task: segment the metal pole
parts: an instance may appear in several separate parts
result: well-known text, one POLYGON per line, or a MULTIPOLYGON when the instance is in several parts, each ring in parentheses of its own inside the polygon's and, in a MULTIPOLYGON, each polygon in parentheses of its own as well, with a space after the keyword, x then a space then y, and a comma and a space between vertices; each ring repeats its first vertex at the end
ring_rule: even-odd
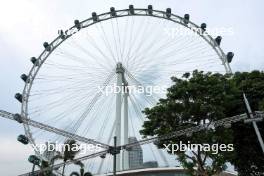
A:
MULTIPOLYGON (((127 84, 125 78, 122 80, 125 82, 124 85, 124 91, 125 89, 124 98, 124 129, 123 127, 124 133, 124 144, 128 144, 128 127, 129 129, 128 124, 128 98, 129 94, 127 84)), ((129 168, 129 158, 128 151, 124 150, 126 151, 123 151, 123 168, 124 170, 128 170, 129 168)))
MULTIPOLYGON (((116 153, 114 150, 113 158, 113 176, 116 176, 116 153)), ((118 137, 114 136, 114 149, 115 151, 117 147, 117 138, 118 137)))
MULTIPOLYGON (((259 142, 263 152, 264 154, 264 145, 263 140, 262 138, 256 122, 255 121, 251 122, 253 123, 253 126, 259 142)), ((246 107, 249 114, 250 118, 254 118, 254 116, 253 116, 251 108, 247 99, 245 93, 243 93, 243 96, 246 107)))
MULTIPOLYGON (((123 74, 124 70, 121 63, 117 63, 116 69, 117 77, 117 88, 118 92, 114 92, 116 93, 116 127, 116 131, 117 145, 121 145, 121 111, 122 101, 121 103, 122 95, 122 82, 123 74)), ((118 154, 117 157, 117 170, 120 170, 121 168, 121 154, 118 154)))
POLYGON ((32 171, 31 175, 34 176, 35 164, 33 164, 32 171))

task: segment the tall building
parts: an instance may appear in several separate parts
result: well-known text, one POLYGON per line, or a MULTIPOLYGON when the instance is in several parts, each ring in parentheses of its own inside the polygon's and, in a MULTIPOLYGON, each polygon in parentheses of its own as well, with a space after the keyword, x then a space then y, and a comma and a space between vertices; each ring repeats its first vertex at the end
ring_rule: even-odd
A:
POLYGON ((144 162, 143 164, 143 168, 158 168, 158 162, 156 161, 147 161, 149 162, 144 162))
POLYGON ((128 153, 129 157, 129 169, 135 169, 142 168, 143 164, 143 151, 136 137, 129 137, 128 140, 129 143, 138 143, 138 145, 136 145, 130 148, 128 153))

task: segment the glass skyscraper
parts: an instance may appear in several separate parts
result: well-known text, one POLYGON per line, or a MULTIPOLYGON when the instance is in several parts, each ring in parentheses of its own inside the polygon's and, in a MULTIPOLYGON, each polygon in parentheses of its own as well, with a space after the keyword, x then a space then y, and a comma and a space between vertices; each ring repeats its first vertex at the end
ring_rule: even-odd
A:
MULTIPOLYGON (((136 145, 130 148, 129 153, 128 151, 129 157, 129 169, 135 169, 142 168, 143 166, 143 152, 141 147, 138 143, 138 145, 136 145)), ((129 137, 128 142, 131 143, 137 143, 138 141, 136 137, 129 137)))

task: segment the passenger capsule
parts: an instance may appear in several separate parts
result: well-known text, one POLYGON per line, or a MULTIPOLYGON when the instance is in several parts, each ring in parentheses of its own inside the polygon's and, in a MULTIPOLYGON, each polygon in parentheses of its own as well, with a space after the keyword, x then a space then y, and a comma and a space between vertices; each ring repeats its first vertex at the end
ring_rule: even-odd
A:
POLYGON ((14 113, 14 120, 15 120, 19 123, 23 123, 23 121, 21 115, 16 113, 15 115, 14 113))
POLYGON ((202 23, 201 25, 201 29, 204 31, 205 31, 207 26, 206 23, 202 23))
POLYGON ((25 82, 29 81, 28 80, 28 76, 25 74, 23 74, 19 77, 25 82))
POLYGON ((129 5, 129 14, 134 15, 135 14, 134 7, 133 5, 129 5))
POLYGON ((234 56, 234 53, 232 52, 228 52, 226 58, 227 56, 227 62, 230 63, 231 63, 234 56))
POLYGON ((184 23, 187 24, 188 24, 190 19, 190 15, 189 14, 185 14, 184 17, 184 23))
POLYGON ((153 6, 152 5, 148 5, 148 10, 147 11, 149 15, 152 15, 153 13, 153 6))
POLYGON ((114 7, 111 7, 110 10, 110 14, 113 18, 114 17, 116 16, 116 12, 114 7))
POLYGON ((81 25, 79 21, 80 20, 74 20, 74 24, 77 29, 80 30, 81 29, 81 25))
POLYGON ((17 138, 18 141, 25 145, 27 145, 29 143, 29 139, 24 135, 19 135, 17 138))
POLYGON ((81 175, 77 172, 73 172, 68 176, 79 176, 81 175))
POLYGON ((166 17, 170 18, 171 16, 171 8, 167 8, 166 11, 166 17))
POLYGON ((93 175, 89 172, 87 172, 83 174, 85 175, 83 176, 91 176, 93 175))
POLYGON ((38 165, 40 164, 40 159, 38 157, 34 155, 30 155, 28 159, 29 162, 33 164, 38 165))
POLYGON ((51 51, 51 47, 48 42, 44 42, 43 45, 46 50, 47 51, 51 51))
POLYGON ((221 46, 220 45, 222 38, 221 36, 217 36, 215 39, 215 41, 217 44, 217 45, 221 46))
POLYGON ((22 95, 20 93, 16 93, 15 96, 16 99, 21 103, 22 103, 22 95))
POLYGON ((66 38, 63 30, 59 30, 58 35, 59 33, 60 38, 64 40, 66 38))
POLYGON ((34 57, 31 57, 30 61, 31 59, 31 61, 34 65, 38 65, 39 63, 38 64, 38 59, 34 57))
POLYGON ((97 12, 93 12, 92 14, 92 18, 94 22, 97 22, 98 21, 98 17, 96 13, 97 12))

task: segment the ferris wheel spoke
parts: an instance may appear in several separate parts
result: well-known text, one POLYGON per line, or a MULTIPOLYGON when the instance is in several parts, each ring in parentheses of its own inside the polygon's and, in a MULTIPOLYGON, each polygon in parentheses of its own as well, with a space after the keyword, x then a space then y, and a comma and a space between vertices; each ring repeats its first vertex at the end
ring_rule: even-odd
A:
POLYGON ((123 46, 121 44, 121 34, 119 28, 118 20, 116 19, 115 18, 116 29, 117 33, 116 31, 118 37, 118 41, 119 45, 118 43, 119 49, 119 51, 118 51, 120 54, 121 62, 123 62, 123 58, 124 60, 122 53, 122 48, 123 46))
MULTIPOLYGON (((170 41, 170 42, 166 40, 165 38, 161 38, 155 37, 150 43, 148 47, 144 50, 147 52, 144 52, 140 53, 136 56, 140 62, 138 63, 141 65, 143 65, 143 63, 147 63, 151 61, 153 59, 153 55, 154 56, 162 50, 168 46, 177 41, 170 41), (155 48, 155 46, 158 46, 158 48, 155 48), (165 41, 163 42, 164 39, 167 41, 165 41), (160 44, 162 45, 157 45, 160 44), (147 59, 148 58, 150 59, 147 59)), ((131 68, 137 67, 138 65, 134 63, 135 64, 130 64, 132 65, 131 68)))
MULTIPOLYGON (((158 33, 162 32, 158 30, 154 31, 153 32, 153 28, 157 25, 157 20, 154 24, 150 25, 149 24, 149 20, 146 26, 145 24, 145 29, 144 27, 143 31, 141 38, 141 42, 138 44, 138 48, 135 49, 133 53, 129 58, 133 59, 132 60, 130 64, 127 65, 132 67, 143 57, 140 57, 140 56, 149 52, 151 52, 150 51, 156 43, 162 43, 162 39, 163 40, 165 39, 162 37, 160 38, 155 36, 158 36, 158 33), (144 47, 144 45, 147 45, 147 47, 144 47), (149 29, 151 31, 146 31, 149 29), (149 44, 149 45, 146 44, 150 43, 149 44)), ((161 22, 164 24, 164 21, 161 22)))
MULTIPOLYGON (((168 67, 169 70, 170 66, 174 65, 174 61, 175 62, 178 64, 183 64, 187 62, 187 60, 192 60, 192 62, 196 62, 199 60, 196 58, 206 58, 206 57, 211 55, 212 54, 208 55, 197 56, 193 57, 195 56, 189 56, 188 58, 181 56, 177 56, 177 54, 178 53, 174 52, 176 54, 175 57, 172 53, 162 56, 156 56, 155 58, 157 61, 160 57, 160 59, 165 58, 178 58, 177 60, 169 62, 167 62, 167 64, 166 63, 166 59, 164 59, 163 63, 161 63, 157 64, 158 67, 164 65, 167 65, 168 67)), ((145 70, 145 71, 148 69, 141 69, 145 67, 146 67, 144 63, 140 64, 139 63, 137 70, 136 68, 136 72, 140 72, 145 70)), ((154 67, 150 64, 148 64, 149 69, 154 67)), ((215 56, 214 54, 213 56, 215 56)), ((218 60, 220 60, 219 58, 218 60)), ((164 70, 166 70, 165 68, 164 70)))
MULTIPOLYGON (((97 92, 91 101, 88 105, 86 109, 81 115, 73 126, 71 130, 71 132, 76 132, 77 130, 80 126, 83 121, 87 116, 89 114, 93 107, 101 96, 102 96, 102 92, 98 92, 98 94, 97 92)), ((105 89, 105 88, 108 84, 113 78, 114 77, 114 73, 112 74, 110 74, 105 81, 103 85, 103 89, 105 89)))
MULTIPOLYGON (((65 66, 64 64, 64 66, 57 64, 53 64, 45 63, 46 66, 47 64, 46 69, 54 69, 54 70, 56 69, 67 72, 68 71, 75 73, 76 75, 79 74, 79 77, 82 73, 83 75, 87 74, 88 75, 93 73, 89 72, 89 68, 90 69, 94 67, 87 68, 89 67, 78 68, 73 66, 74 65, 65 66)), ((94 68, 94 70, 98 71, 99 73, 102 72, 107 72, 106 70, 101 68, 102 69, 98 69, 94 68)))
POLYGON ((91 42, 91 44, 93 48, 94 48, 99 52, 102 57, 104 61, 104 62, 108 63, 108 64, 110 67, 114 65, 113 64, 117 63, 116 62, 113 57, 109 57, 106 55, 108 54, 101 50, 98 44, 97 44, 95 39, 87 32, 85 38, 86 36, 88 42, 90 38, 91 42), (111 63, 111 60, 113 60, 113 63, 111 63))
POLYGON ((50 106, 48 105, 40 107, 41 106, 35 107, 39 109, 33 111, 33 110, 30 111, 30 115, 33 117, 44 116, 44 114, 48 114, 46 115, 51 117, 50 118, 46 118, 50 121, 48 122, 52 122, 53 118, 55 120, 58 118, 62 119, 63 118, 68 116, 68 118, 70 114, 74 112, 73 109, 81 108, 83 106, 82 102, 83 103, 87 102, 87 100, 86 96, 81 97, 83 98, 76 98, 76 100, 72 99, 72 100, 67 102, 71 103, 69 105, 65 102, 61 102, 62 105, 66 107, 65 110, 54 116, 55 115, 50 116, 49 112, 53 110, 54 111, 61 108, 61 106, 55 105, 50 106))
MULTIPOLYGON (((187 46, 193 45, 194 44, 192 38, 191 39, 188 35, 184 41, 180 40, 183 38, 178 38, 178 40, 171 40, 171 42, 165 42, 165 44, 160 46, 153 54, 155 54, 157 57, 157 54, 161 53, 171 48, 173 48, 170 50, 175 51, 177 51, 177 54, 181 49, 185 49, 185 51, 188 51, 187 46)), ((164 57, 163 57, 164 59, 166 58, 164 57)), ((149 58, 148 56, 147 58, 149 58)))
MULTIPOLYGON (((157 152, 154 152, 154 149, 157 150, 162 159, 166 166, 168 165, 168 161, 165 157, 163 153, 158 148, 154 147, 152 143, 147 145, 150 149, 152 153, 153 158, 154 156, 155 161, 160 161, 157 158, 156 154, 155 153, 157 152)), ((135 97, 134 96, 134 101, 133 99, 130 101, 134 102, 133 105, 134 103, 134 108, 137 109, 136 111, 141 114, 140 111, 140 110, 144 109, 143 105, 137 101, 135 97), (138 105, 140 106, 135 106, 138 105)), ((136 116, 138 117, 142 117, 140 118, 139 119, 143 125, 144 120, 145 121, 142 115, 140 116, 136 116)), ((136 130, 138 131, 141 129, 136 130)))
MULTIPOLYGON (((87 90, 90 85, 88 83, 88 86, 84 84, 76 84, 72 86, 71 86, 59 87, 57 87, 61 90, 59 92, 58 89, 54 89, 42 90, 41 89, 35 92, 32 92, 32 94, 30 94, 30 97, 29 102, 33 102, 41 100, 44 98, 45 100, 46 96, 45 98, 46 93, 48 93, 51 95, 56 95, 60 96, 60 99, 66 98, 74 96, 74 97, 77 95, 76 99, 77 98, 81 95, 83 95, 79 93, 85 93, 85 94, 89 93, 89 91, 93 93, 94 89, 93 91, 90 87, 90 90, 87 90), (63 95, 61 91, 63 91, 64 94, 63 95), (78 92, 78 94, 75 93, 78 92), (69 94, 66 94, 67 93, 69 94)), ((56 99, 52 101, 55 102, 60 101, 56 99)))
MULTIPOLYGON (((127 43, 128 46, 127 49, 125 53, 125 58, 129 59, 129 54, 131 49, 133 37, 134 35, 133 36, 133 32, 135 25, 134 26, 135 21, 134 23, 134 18, 132 18, 132 20, 131 24, 129 28, 131 30, 128 31, 129 35, 128 45, 127 43)), ((128 63, 129 61, 130 60, 125 61, 128 63)))
MULTIPOLYGON (((43 91, 31 92, 33 93, 29 96, 32 98, 28 101, 30 102, 37 101, 35 100, 40 100, 40 98, 45 98, 45 94, 48 93, 50 94, 48 95, 59 95, 61 94, 61 90, 59 91, 55 89, 51 90, 49 90, 43 91)), ((90 89, 91 90, 87 90, 89 86, 85 85, 81 85, 77 86, 74 86, 61 89, 63 90, 63 93, 69 93, 70 95, 74 93, 79 92, 83 93, 84 91, 89 93, 90 92, 94 92, 94 90, 90 89)))
POLYGON ((116 55, 118 62, 121 62, 121 58, 120 58, 118 49, 116 36, 113 24, 113 22, 111 19, 111 23, 112 35, 114 42, 114 46, 116 55))
MULTIPOLYGON (((55 52, 57 53, 53 53, 57 56, 61 57, 62 59, 67 58, 71 60, 72 61, 77 62, 82 65, 83 68, 81 69, 77 69, 73 67, 72 66, 71 68, 72 64, 67 67, 64 65, 63 67, 58 64, 57 65, 58 68, 66 70, 73 70, 73 71, 87 73, 91 68, 95 70, 101 71, 110 72, 112 68, 111 69, 99 63, 99 65, 98 62, 94 63, 95 62, 93 61, 98 59, 94 59, 90 63, 82 61, 84 60, 88 60, 79 56, 75 56, 69 53, 70 52, 60 51, 55 52), (94 64, 98 65, 101 67, 96 67, 94 64), (83 66, 84 64, 85 66, 85 67, 83 66)), ((53 66, 56 67, 55 63, 53 66)), ((93 58, 97 56, 92 56, 93 58)), ((52 66, 51 64, 48 66, 52 66)))
POLYGON ((96 119, 100 117, 103 119, 103 124, 100 128, 100 130, 96 130, 100 132, 97 135, 97 137, 103 137, 98 135, 105 129, 102 128, 105 128, 104 124, 108 122, 109 118, 109 114, 98 113, 101 112, 104 110, 107 112, 111 111, 110 110, 110 106, 106 103, 110 103, 111 102, 111 98, 107 97, 104 97, 107 99, 105 99, 102 97, 98 102, 99 105, 100 103, 100 106, 98 106, 91 111, 89 120, 88 118, 86 123, 85 120, 82 125, 83 126, 85 126, 85 128, 83 132, 82 133, 83 136, 85 136, 89 133, 92 128, 100 119, 96 119), (101 117, 104 116, 106 117, 101 117))
MULTIPOLYGON (((87 93, 87 91, 85 91, 85 94, 79 94, 81 93, 75 94, 70 94, 64 97, 64 96, 58 100, 52 101, 54 102, 49 102, 49 104, 45 104, 44 107, 46 108, 36 107, 39 109, 43 109, 41 110, 45 112, 45 109, 48 108, 50 110, 57 107, 58 105, 62 103, 65 104, 68 100, 70 103, 77 104, 74 101, 74 99, 77 99, 77 102, 82 102, 79 100, 85 100, 86 97, 90 97, 86 95, 87 93), (68 98, 65 98, 66 97, 68 98)), ((93 93, 92 90, 91 93, 93 93)), ((70 108, 72 106, 71 104, 70 108)), ((77 105, 76 107, 78 107, 77 105)), ((74 112, 73 110, 72 112, 74 112)), ((64 114, 63 112, 62 114, 64 114)))
MULTIPOLYGON (((102 169, 104 165, 104 163, 108 163, 109 161, 109 154, 108 156, 107 154, 105 159, 102 158, 99 166, 96 173, 98 174, 102 173, 102 169)), ((114 123, 112 125, 108 138, 106 144, 109 144, 110 146, 110 143, 113 137, 114 137, 115 125, 115 120, 114 123)))
MULTIPOLYGON (((133 55, 133 47, 135 47, 136 42, 140 35, 137 34, 140 34, 140 30, 143 28, 139 25, 137 25, 137 28, 134 35, 131 35, 130 41, 129 43, 129 47, 128 51, 126 55, 126 58, 128 58, 128 61, 126 62, 130 63, 131 55, 132 53, 133 55)), ((131 33, 132 33, 134 28, 131 28, 131 33)), ((141 19, 141 23, 144 24, 144 21, 143 23, 141 19)))
MULTIPOLYGON (((127 70, 126 71, 128 78, 138 86, 142 86, 142 87, 146 88, 146 85, 144 83, 148 82, 146 81, 143 83, 142 83, 138 80, 127 70)), ((153 91, 153 94, 151 96, 153 99, 155 103, 159 98, 153 91), (153 97, 154 96, 158 97, 158 98, 153 98, 153 97)), ((147 96, 145 90, 143 94, 145 96, 147 96)), ((153 83, 151 84, 147 84, 150 85, 156 85, 153 83)))
MULTIPOLYGON (((141 98, 145 99, 147 103, 151 106, 152 106, 156 103, 159 98, 156 94, 155 96, 155 93, 151 93, 147 95, 147 92, 145 92, 143 93, 141 98)), ((136 81, 135 83, 140 86, 141 86, 145 89, 146 89, 146 85, 145 87, 142 83, 139 83, 139 81, 136 81)), ((149 83, 148 85, 150 85, 149 83)))
MULTIPOLYGON (((120 42, 122 42, 121 46, 122 50, 121 48, 121 54, 122 58, 124 58, 125 59, 124 64, 125 62, 127 66, 127 63, 128 65, 127 58, 124 57, 126 47, 125 47, 127 43, 127 37, 129 33, 125 32, 123 32, 123 37, 122 35, 123 41, 120 42)), ((130 18, 127 18, 125 24, 124 31, 128 31, 129 21, 130 18)))
POLYGON ((80 64, 88 66, 90 65, 87 61, 87 59, 74 55, 66 51, 65 50, 65 49, 58 48, 54 53, 56 56, 61 56, 61 58, 66 58, 72 61, 77 62, 80 64))
MULTIPOLYGON (((111 117, 111 110, 115 108, 108 105, 110 104, 114 105, 111 103, 112 98, 111 100, 110 98, 109 104, 107 104, 108 106, 107 110, 105 111, 106 113, 105 115, 106 117, 103 122, 102 125, 102 127, 99 132, 97 137, 98 141, 102 141, 102 137, 104 136, 105 128, 106 130, 107 124, 108 124, 111 117)), ((100 110, 99 112, 101 112, 100 110)))
MULTIPOLYGON (((114 72, 114 70, 110 71, 112 72, 106 73, 108 72, 103 72, 95 74, 88 74, 90 75, 85 74, 85 75, 80 74, 75 75, 79 77, 80 78, 73 82, 75 83, 69 82, 65 82, 66 84, 62 86, 60 84, 58 85, 59 87, 44 89, 40 90, 42 91, 50 91, 57 90, 65 88, 73 88, 79 86, 83 86, 87 85, 91 86, 92 85, 94 85, 95 88, 96 86, 96 85, 100 84, 101 80, 103 80, 104 79, 106 74, 113 74, 114 72), (88 78, 92 80, 91 81, 87 82, 86 78, 88 78), (92 84, 90 85, 88 84, 92 84)), ((44 82, 49 80, 54 81, 61 81, 57 76, 53 77, 49 75, 44 75, 35 79, 38 80, 38 83, 41 83, 41 81, 45 81, 44 82), (54 80, 54 79, 58 79, 59 80, 54 80)), ((75 79, 75 76, 71 75, 70 77, 67 77, 67 74, 65 79, 75 79)), ((34 92, 38 92, 39 90, 38 90, 34 92)), ((49 81, 48 83, 50 83, 49 81)), ((63 78, 62 79, 63 81, 63 78)))
POLYGON ((104 43, 106 47, 110 53, 112 57, 115 61, 116 64, 118 61, 114 54, 114 53, 108 39, 105 31, 102 25, 100 24, 102 23, 99 23, 100 27, 100 29, 99 29, 97 25, 96 26, 97 30, 100 31, 101 28, 101 30, 103 34, 104 35, 100 37, 102 38, 104 43))
MULTIPOLYGON (((131 96, 130 99, 130 100, 132 104, 132 106, 134 110, 137 115, 136 116, 139 120, 142 125, 144 121, 144 118, 141 112, 142 109, 143 111, 143 108, 139 101, 138 102, 135 98, 135 96, 131 96)), ((157 162, 159 161, 152 147, 153 147, 153 144, 148 144, 147 146, 150 150, 152 154, 154 161, 158 161, 157 162)), ((139 131, 141 129, 134 130, 136 129, 133 129, 134 131, 139 131)), ((136 136, 138 135, 135 135, 135 132, 134 132, 134 136, 136 136)), ((163 162, 167 162, 166 160, 163 162)))
MULTIPOLYGON (((163 62, 165 63, 161 63, 157 66, 159 67, 163 67, 165 68, 166 66, 168 69, 167 70, 163 69, 166 71, 170 71, 170 68, 169 68, 168 67, 178 65, 185 64, 187 65, 191 63, 197 63, 199 58, 200 60, 198 61, 210 61, 210 60, 215 62, 220 59, 215 58, 215 56, 210 54, 208 55, 199 56, 193 57, 193 56, 182 58, 178 59, 173 62, 169 63, 163 62)), ((154 70, 153 68, 154 67, 150 65, 146 68, 142 67, 140 67, 135 71, 138 72, 145 72, 149 70, 150 72, 154 70)), ((193 67, 193 71, 195 68, 196 67, 193 67)))
MULTIPOLYGON (((135 63, 135 59, 137 59, 133 56, 137 53, 140 52, 140 49, 143 48, 143 44, 148 40, 148 35, 145 35, 148 33, 146 33, 150 26, 149 23, 149 22, 148 20, 146 24, 145 24, 141 30, 141 32, 137 33, 137 39, 136 37, 134 42, 133 40, 133 43, 137 43, 137 47, 135 44, 134 51, 132 47, 131 46, 131 51, 129 57, 127 58, 132 59, 130 63, 128 59, 127 63, 135 64, 133 63, 135 63), (139 41, 136 40, 138 39, 139 41)), ((144 23, 146 22, 141 22, 144 23)), ((151 32, 150 30, 149 32, 151 32)))
MULTIPOLYGON (((114 134, 116 113, 114 110, 117 105, 115 94, 118 77, 117 62, 126 70, 122 73, 128 86, 141 86, 144 92, 140 93, 129 88, 128 101, 128 121, 130 125, 128 129, 129 136, 134 136, 139 139, 143 139, 139 131, 146 117, 142 111, 147 107, 151 108, 156 105, 160 98, 165 96, 167 88, 173 84, 171 76, 181 77, 186 72, 191 72, 196 69, 205 71, 230 72, 229 62, 226 62, 226 56, 217 42, 212 37, 202 36, 192 30, 197 27, 192 23, 186 24, 182 23, 182 19, 174 15, 170 18, 166 16, 166 12, 153 10, 153 15, 148 14, 148 9, 135 9, 135 15, 130 13, 129 9, 116 11, 117 15, 109 13, 98 15, 98 20, 93 17, 80 22, 76 21, 74 26, 65 33, 66 38, 59 37, 49 44, 52 50, 45 46, 45 51, 38 57, 42 61, 39 65, 33 60, 34 66, 28 75, 30 79, 26 84, 23 95, 28 97, 23 103, 23 114, 37 121, 79 135, 110 143, 114 134), (160 86, 160 92, 155 92, 155 86, 160 86), (180 34, 181 30, 191 32, 186 34, 180 34)), ((26 134, 30 139, 33 145, 48 140, 64 142, 67 138, 28 126, 28 124, 24 124, 26 134)), ((87 168, 94 172, 110 171, 109 166, 112 156, 107 156, 104 160, 83 161, 87 168)), ((154 159, 166 164, 166 158, 159 149, 155 155, 156 149, 152 144, 143 148, 154 159)), ((125 110, 124 98, 121 94, 121 112, 125 110)), ((121 143, 126 141, 121 134, 121 143)), ((125 130, 122 122, 121 131, 125 130)))
POLYGON ((106 69, 107 70, 109 71, 113 68, 109 68, 109 66, 104 64, 103 63, 103 62, 98 61, 100 60, 104 60, 104 57, 100 57, 92 53, 88 50, 80 45, 75 41, 73 39, 72 44, 73 44, 81 51, 91 58, 92 58, 95 64, 101 67, 106 69))
MULTIPOLYGON (((78 97, 76 97, 76 94, 69 94, 69 96, 65 98, 65 96, 60 97, 56 99, 42 105, 43 107, 50 108, 54 107, 55 109, 56 105, 58 105, 62 104, 68 101, 73 99, 74 101, 74 99, 83 98, 82 96, 78 97)), ((37 108, 31 108, 31 110, 35 110, 37 108)), ((39 108, 39 105, 38 106, 39 108)))
MULTIPOLYGON (((153 60, 159 60, 156 58, 162 58, 163 60, 165 59, 169 59, 165 57, 167 56, 166 55, 160 56, 159 57, 159 53, 163 53, 161 52, 165 50, 161 48, 163 48, 167 49, 172 46, 174 45, 170 45, 170 46, 160 48, 162 47, 160 47, 156 52, 152 53, 154 54, 154 57, 146 56, 143 58, 149 58, 144 60, 142 57, 141 60, 142 60, 140 65, 143 66, 141 65, 146 65, 146 63, 154 63, 150 61, 153 60)), ((172 53, 178 53, 180 49, 176 48, 178 49, 173 48, 172 52, 171 50, 169 54, 168 52, 167 55, 172 55, 172 53)), ((181 48, 186 48, 187 45, 182 44, 181 48)), ((190 45, 187 41, 186 43, 190 45)))
MULTIPOLYGON (((165 54, 159 57, 167 58, 171 58, 169 57, 182 54, 188 55, 186 54, 190 55, 196 52, 196 54, 200 52, 198 51, 204 51, 202 52, 210 51, 205 49, 209 49, 207 47, 203 46, 198 46, 198 44, 194 43, 196 44, 195 48, 191 49, 193 50, 187 53, 185 49, 184 51, 184 48, 177 49, 177 52, 173 51, 173 50, 168 52, 168 53, 165 54)), ((189 45, 190 48, 194 46, 189 45)))

